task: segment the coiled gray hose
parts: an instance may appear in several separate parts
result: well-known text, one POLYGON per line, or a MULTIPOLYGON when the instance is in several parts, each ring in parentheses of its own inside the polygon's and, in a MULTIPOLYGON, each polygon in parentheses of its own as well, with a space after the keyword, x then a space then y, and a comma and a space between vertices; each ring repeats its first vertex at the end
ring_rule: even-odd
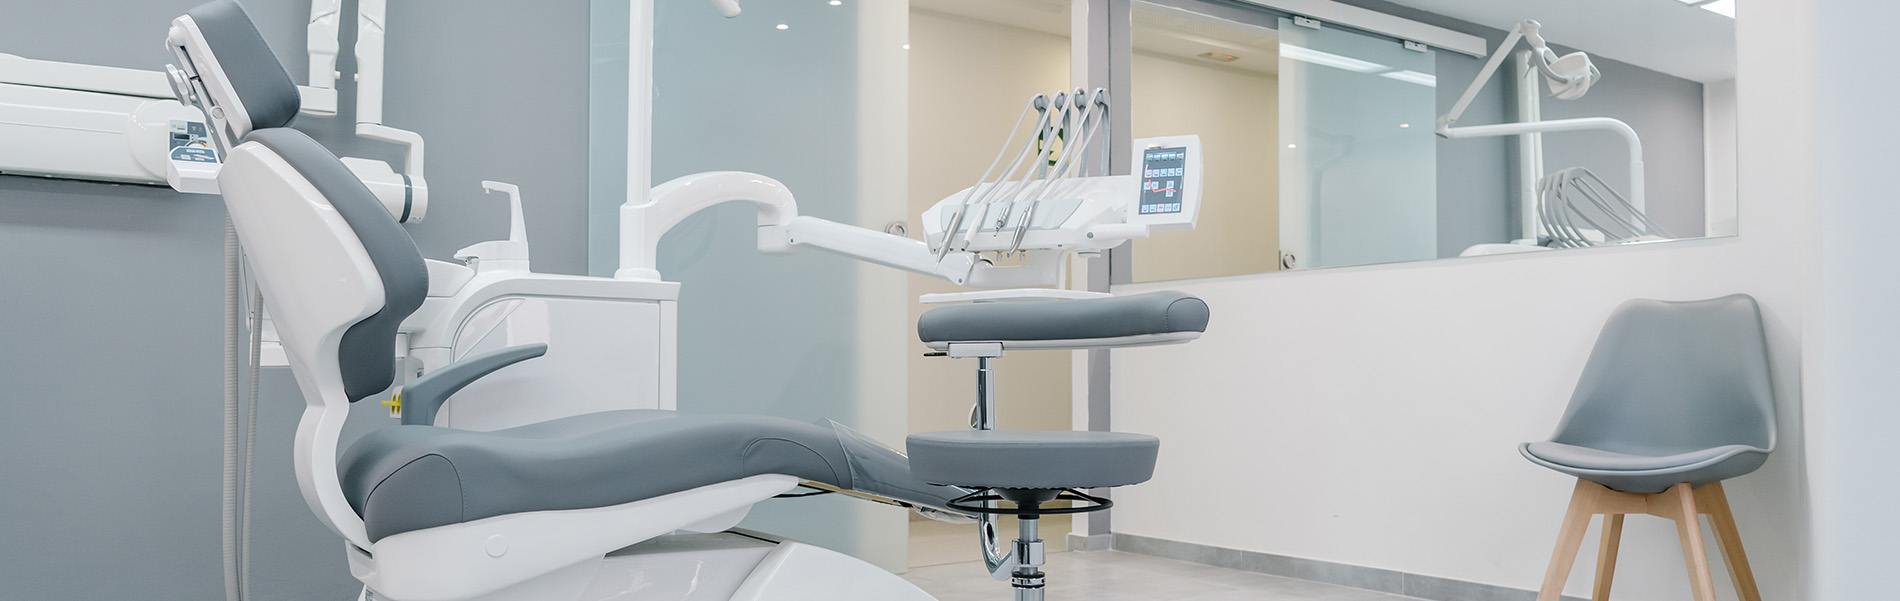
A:
POLYGON ((263 297, 254 280, 251 285, 252 301, 250 316, 249 381, 249 399, 246 411, 245 444, 243 451, 244 472, 242 485, 241 536, 239 571, 239 596, 244 599, 251 599, 251 559, 253 480, 255 461, 256 435, 259 406, 259 393, 261 365, 261 337, 263 310, 263 297))
POLYGON ((224 316, 223 449, 222 497, 221 501, 223 572, 227 601, 239 601, 241 595, 239 578, 238 543, 237 431, 238 427, 238 357, 240 330, 239 288, 240 264, 237 234, 231 218, 227 214, 224 231, 224 316))
POLYGON ((226 601, 238 601, 249 598, 252 497, 259 390, 262 305, 261 291, 253 283, 249 316, 249 401, 242 456, 238 453, 239 345, 245 324, 241 312, 239 291, 242 286, 242 267, 240 249, 234 225, 227 214, 225 225, 224 413, 223 418, 224 446, 221 519, 226 601), (238 475, 240 462, 243 471, 241 492, 238 475))

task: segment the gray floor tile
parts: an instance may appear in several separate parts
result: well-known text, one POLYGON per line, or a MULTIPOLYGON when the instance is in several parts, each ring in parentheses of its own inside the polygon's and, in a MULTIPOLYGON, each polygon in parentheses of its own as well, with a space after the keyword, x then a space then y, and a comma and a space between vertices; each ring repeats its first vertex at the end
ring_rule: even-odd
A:
MULTIPOLYGON (((1410 598, 1366 590, 1241 571, 1142 555, 1110 551, 1052 553, 1043 570, 1049 574, 1047 600, 1054 601, 1406 601, 1410 598)), ((1008 584, 993 580, 978 561, 912 569, 904 577, 942 601, 1006 601, 1011 597, 1008 584)))

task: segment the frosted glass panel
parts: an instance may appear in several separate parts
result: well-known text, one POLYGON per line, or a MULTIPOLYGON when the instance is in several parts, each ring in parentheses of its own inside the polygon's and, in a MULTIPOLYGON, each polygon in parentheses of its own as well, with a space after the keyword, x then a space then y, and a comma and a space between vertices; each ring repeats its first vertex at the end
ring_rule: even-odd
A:
MULTIPOLYGON (((822 2, 747 2, 740 17, 726 20, 706 2, 657 2, 653 102, 653 185, 704 171, 733 170, 759 173, 783 182, 796 196, 799 213, 846 223, 859 221, 859 130, 859 81, 859 20, 862 10, 854 3, 834 7, 822 2)), ((902 397, 866 399, 860 341, 870 336, 896 338, 908 328, 899 321, 869 323, 858 262, 818 251, 766 256, 757 251, 755 207, 729 202, 691 216, 660 239, 658 268, 664 279, 681 283, 678 311, 678 409, 683 412, 770 415, 805 421, 832 419, 902 448, 902 433, 864 423, 868 402, 902 405, 902 397)), ((590 271, 609 276, 617 266, 618 208, 626 199, 627 2, 600 0, 593 3, 593 59, 590 271)), ((757 505, 740 526, 855 554, 887 567, 903 568, 904 514, 901 510, 836 496, 772 500, 757 505)))
POLYGON ((1395 41, 1332 28, 1309 29, 1282 18, 1280 22, 1280 190, 1282 263, 1297 268, 1337 266, 1425 259, 1438 257, 1436 142, 1434 133, 1436 86, 1434 51, 1411 50, 1395 41))

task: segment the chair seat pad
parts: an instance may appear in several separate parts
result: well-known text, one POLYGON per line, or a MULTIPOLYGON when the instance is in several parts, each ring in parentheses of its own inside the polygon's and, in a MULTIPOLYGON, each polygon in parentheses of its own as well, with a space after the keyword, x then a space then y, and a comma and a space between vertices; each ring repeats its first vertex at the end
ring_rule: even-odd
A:
POLYGON ((1092 488, 1131 485, 1147 481, 1152 476, 1160 442, 1154 436, 1126 433, 1062 431, 961 430, 912 434, 907 441, 913 475, 927 483, 980 488, 1039 489, 1092 488))
POLYGON ((362 518, 371 541, 395 534, 514 513, 608 507, 758 475, 780 474, 934 506, 962 492, 915 481, 901 455, 828 421, 809 423, 769 416, 685 414, 660 410, 625 410, 587 414, 494 431, 471 431, 420 425, 392 426, 373 431, 351 446, 338 463, 345 498, 362 518))
POLYGON ((1728 445, 1671 454, 1645 454, 1620 452, 1548 441, 1524 443, 1519 449, 1530 461, 1554 470, 1598 483, 1615 490, 1648 493, 1662 492, 1675 484, 1685 482, 1695 486, 1739 476, 1753 471, 1765 461, 1769 450, 1743 445, 1728 445))
POLYGON ((1165 291, 1126 296, 1062 301, 980 303, 945 306, 925 312, 918 321, 919 339, 935 349, 954 342, 1002 342, 1006 348, 1101 348, 1185 342, 1205 331, 1209 317, 1208 305, 1200 299, 1183 292, 1165 291))

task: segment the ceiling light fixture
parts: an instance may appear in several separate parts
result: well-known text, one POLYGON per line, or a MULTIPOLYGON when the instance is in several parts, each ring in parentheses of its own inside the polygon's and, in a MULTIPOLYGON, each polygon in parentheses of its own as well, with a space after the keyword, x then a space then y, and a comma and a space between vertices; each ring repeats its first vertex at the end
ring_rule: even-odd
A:
POLYGON ((1374 73, 1392 70, 1384 65, 1329 53, 1299 46, 1282 43, 1280 47, 1280 53, 1282 57, 1318 65, 1332 67, 1362 73, 1374 73))
POLYGON ((1735 17, 1736 0, 1679 0, 1685 5, 1700 8, 1716 14, 1731 18, 1735 17))

